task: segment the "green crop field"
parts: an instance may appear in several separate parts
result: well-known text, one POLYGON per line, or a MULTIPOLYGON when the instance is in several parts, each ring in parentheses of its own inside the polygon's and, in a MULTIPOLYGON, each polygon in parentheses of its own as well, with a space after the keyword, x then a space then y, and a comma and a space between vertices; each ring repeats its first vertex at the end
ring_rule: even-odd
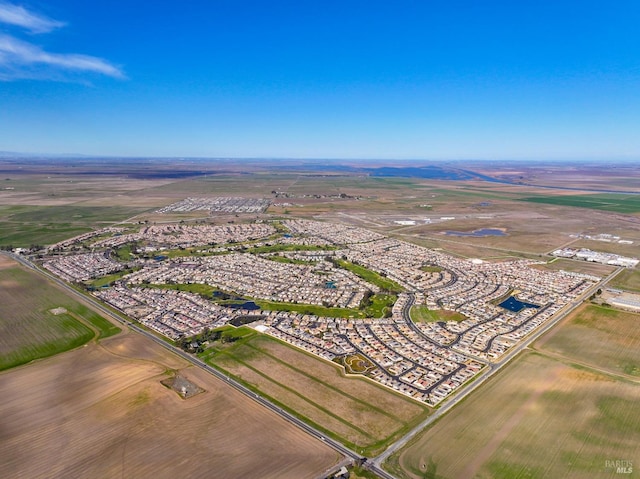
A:
POLYGON ((249 387, 327 434, 361 453, 370 454, 378 453, 429 414, 429 409, 423 405, 364 379, 345 377, 338 367, 270 337, 253 332, 246 334, 247 328, 239 328, 242 338, 233 343, 214 344, 213 348, 205 351, 201 356, 208 362, 223 370, 249 387))
POLYGON ((36 273, 28 271, 4 257, 0 257, 0 370, 9 368, 77 347, 89 341, 96 336, 103 338, 118 333, 120 329, 84 305, 73 300, 36 273), (56 307, 65 309, 55 311, 56 307))
POLYGON ((6 206, 0 207, 0 246, 27 247, 33 244, 48 245, 89 231, 94 227, 101 227, 130 217, 145 210, 141 208, 113 207, 93 207, 66 205, 64 206, 6 206))
POLYGON ((558 195, 538 196, 522 198, 519 201, 567 206, 596 209, 621 213, 631 214, 640 212, 640 195, 612 194, 592 194, 588 195, 558 195))

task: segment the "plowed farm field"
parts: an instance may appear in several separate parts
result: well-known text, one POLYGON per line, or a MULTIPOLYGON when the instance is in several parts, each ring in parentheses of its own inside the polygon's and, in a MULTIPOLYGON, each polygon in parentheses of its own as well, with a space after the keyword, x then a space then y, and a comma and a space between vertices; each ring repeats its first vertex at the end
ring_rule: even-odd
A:
POLYGON ((0 374, 0 389, 3 393, 0 415, 3 419, 0 433, 0 477, 48 478, 53 477, 152 477, 156 479, 182 477, 228 478, 233 477, 288 478, 315 477, 341 459, 336 452, 207 373, 186 363, 145 338, 128 333, 87 345, 79 349, 0 374), (174 391, 162 385, 160 381, 178 373, 205 391, 185 401, 174 391))

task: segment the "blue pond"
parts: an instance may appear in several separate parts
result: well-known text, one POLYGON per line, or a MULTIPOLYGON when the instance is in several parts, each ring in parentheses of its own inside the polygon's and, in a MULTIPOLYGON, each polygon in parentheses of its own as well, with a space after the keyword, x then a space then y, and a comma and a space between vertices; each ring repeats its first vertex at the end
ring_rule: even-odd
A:
POLYGON ((255 302, 251 301, 248 301, 241 304, 231 304, 226 306, 232 309, 242 309, 251 311, 254 310, 259 310, 260 308, 255 302))
POLYGON ((506 299, 506 300, 499 304, 499 306, 504 308, 510 311, 517 312, 521 311, 522 309, 529 308, 534 308, 536 309, 540 307, 539 305, 524 302, 519 300, 512 296, 506 299))
POLYGON ((506 233, 500 229, 492 228, 483 228, 471 232, 449 231, 445 231, 446 235, 450 236, 473 237, 498 236, 506 236, 506 233))

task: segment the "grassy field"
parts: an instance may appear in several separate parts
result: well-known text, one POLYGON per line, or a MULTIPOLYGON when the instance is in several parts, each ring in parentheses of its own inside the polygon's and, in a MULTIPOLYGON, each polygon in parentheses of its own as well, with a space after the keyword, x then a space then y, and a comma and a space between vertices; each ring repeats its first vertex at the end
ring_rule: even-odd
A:
POLYGON ((120 329, 84 305, 73 300, 37 274, 26 270, 7 258, 0 255, 0 370, 9 368, 75 348, 89 341, 96 336, 103 338, 118 333, 120 329), (67 311, 56 315, 50 310, 63 307, 67 311))
POLYGON ((393 281, 377 273, 362 266, 343 260, 336 260, 336 262, 339 266, 352 272, 364 280, 383 289, 394 293, 398 293, 402 291, 402 287, 393 281))
POLYGON ((411 307, 410 314, 411 320, 414 322, 428 322, 455 321, 460 322, 468 319, 463 315, 455 311, 441 310, 432 310, 425 306, 421 305, 415 305, 411 307))
POLYGON ((379 318, 383 316, 385 312, 392 308, 396 298, 394 295, 376 294, 371 297, 371 304, 363 309, 354 309, 335 307, 328 307, 317 305, 259 300, 255 300, 256 304, 263 310, 282 311, 290 311, 302 314, 310 314, 318 316, 341 318, 379 318))
POLYGON ((593 366, 612 372, 636 376, 640 376, 640 314, 622 311, 596 305, 585 304, 572 314, 560 327, 556 328, 535 344, 536 349, 547 351, 593 366))
POLYGON ((338 440, 361 453, 368 454, 378 453, 395 438, 396 439, 428 414, 428 408, 364 379, 344 377, 339 368, 269 337, 252 333, 230 345, 218 345, 202 354, 206 361, 222 369, 248 386, 338 440))
POLYGON ((91 206, 59 205, 61 206, 0 206, 0 245, 11 245, 15 247, 27 247, 33 244, 46 245, 89 231, 95 227, 102 227, 125 219, 143 211, 143 208, 135 208, 107 206, 91 206))
POLYGON ((86 282, 87 285, 94 288, 100 288, 104 286, 107 286, 116 281, 120 279, 127 274, 131 273, 131 270, 125 270, 111 274, 106 275, 86 282))
POLYGON ((219 301, 216 298, 212 297, 212 293, 219 290, 213 286, 197 283, 191 284, 160 284, 140 285, 143 287, 149 287, 161 289, 167 289, 190 292, 223 304, 236 303, 247 301, 254 301, 261 309, 269 311, 290 311, 302 314, 307 314, 327 317, 342 318, 365 318, 369 317, 378 318, 383 316, 385 312, 392 308, 396 298, 394 295, 376 294, 372 296, 370 305, 362 309, 353 309, 337 307, 327 307, 319 305, 261 300, 248 297, 242 297, 246 299, 229 301, 225 300, 219 301))
POLYGON ((442 271, 443 270, 442 268, 438 266, 426 265, 427 266, 423 266, 419 269, 422 271, 432 273, 438 273, 442 271))
POLYGON ((620 273, 610 282, 610 286, 617 288, 623 289, 636 292, 640 292, 640 270, 636 269, 625 269, 620 273))
POLYGON ((612 459, 630 460, 636 465, 640 458, 640 384, 616 379, 584 368, 580 368, 536 353, 527 352, 423 433, 388 461, 385 467, 401 478, 421 479, 425 477, 443 479, 462 478, 510 479, 529 478, 607 478, 620 477, 606 462, 612 459))
POLYGON ((492 212, 483 218, 459 216, 454 220, 407 228, 403 232, 422 236, 441 242, 440 246, 445 249, 456 248, 461 244, 473 245, 481 251, 476 253, 472 251, 465 256, 478 257, 486 256, 482 251, 483 247, 506 252, 536 254, 543 254, 558 248, 569 240, 568 233, 575 229, 579 230, 585 221, 581 219, 570 218, 566 219, 556 212, 545 214, 528 211, 521 206, 522 210, 514 210, 513 202, 505 202, 492 208, 492 212), (449 231, 471 232, 482 228, 491 229, 501 229, 505 234, 501 236, 486 236, 482 237, 464 236, 454 236, 445 234, 449 231), (504 209, 509 212, 503 213, 504 209))
POLYGON ((616 212, 620 213, 631 214, 640 212, 640 195, 610 194, 591 194, 587 195, 545 195, 522 198, 521 201, 567 206, 595 209, 616 212))

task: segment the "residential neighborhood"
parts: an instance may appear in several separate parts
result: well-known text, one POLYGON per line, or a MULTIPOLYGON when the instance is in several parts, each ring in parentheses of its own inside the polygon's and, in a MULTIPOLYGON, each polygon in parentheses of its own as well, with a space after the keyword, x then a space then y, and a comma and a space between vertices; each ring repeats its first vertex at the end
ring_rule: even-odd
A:
MULTIPOLYGON (((539 261, 519 259, 491 262, 456 257, 358 227, 297 219, 220 225, 206 224, 173 224, 141 225, 137 231, 105 230, 57 245, 56 254, 45 258, 42 266, 69 282, 83 282, 120 272, 116 280, 94 290, 95 296, 145 326, 173 340, 196 335, 207 328, 221 327, 240 317, 253 328, 338 365, 356 355, 366 359, 368 367, 360 373, 389 388, 430 405, 436 405, 490 364, 499 360, 503 355, 595 284, 600 278, 584 274, 535 268, 539 261), (393 303, 378 317, 362 317, 360 311, 370 297, 383 294, 392 295, 393 303), (114 251, 126 245, 134 245, 128 262, 116 257, 114 251), (210 296, 179 289, 202 285, 209 288, 210 296), (416 320, 414 311, 436 315, 434 320, 416 320), (395 285, 392 292, 380 283, 395 285), (320 309, 304 311, 303 306, 320 309)), ((175 208, 185 208, 201 204, 190 198, 175 208)))

